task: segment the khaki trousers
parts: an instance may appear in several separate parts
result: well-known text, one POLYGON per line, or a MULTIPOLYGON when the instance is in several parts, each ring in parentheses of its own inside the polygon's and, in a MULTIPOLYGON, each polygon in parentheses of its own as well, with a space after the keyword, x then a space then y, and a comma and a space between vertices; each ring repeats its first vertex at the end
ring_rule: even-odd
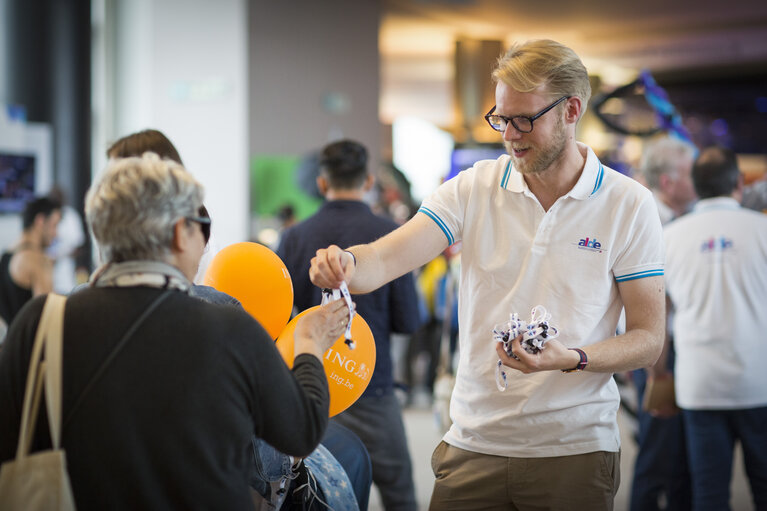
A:
POLYGON ((612 511, 614 498, 620 482, 620 453, 601 451, 579 455, 538 458, 514 458, 482 454, 468 451, 450 445, 442 441, 432 455, 432 468, 436 479, 429 510, 434 511, 465 510, 470 511, 490 510, 519 511, 547 510, 568 511, 612 511))

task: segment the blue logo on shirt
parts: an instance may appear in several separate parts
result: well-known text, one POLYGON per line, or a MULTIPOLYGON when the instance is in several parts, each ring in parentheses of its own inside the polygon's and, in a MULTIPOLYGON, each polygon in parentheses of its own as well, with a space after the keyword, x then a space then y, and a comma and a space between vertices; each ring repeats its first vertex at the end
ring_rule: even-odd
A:
POLYGON ((592 239, 588 237, 579 240, 581 241, 577 244, 579 249, 583 249, 598 252, 600 253, 604 251, 602 245, 596 238, 592 239))
POLYGON ((733 241, 724 237, 725 236, 721 236, 717 238, 713 237, 703 241, 701 245, 701 252, 704 253, 717 252, 721 252, 729 250, 733 248, 733 241))

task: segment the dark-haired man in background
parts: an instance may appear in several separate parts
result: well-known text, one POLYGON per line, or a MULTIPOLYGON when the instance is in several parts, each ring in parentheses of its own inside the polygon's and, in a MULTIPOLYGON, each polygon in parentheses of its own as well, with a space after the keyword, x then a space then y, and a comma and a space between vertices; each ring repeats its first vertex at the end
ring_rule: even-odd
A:
POLYGON ((693 510, 729 510, 734 443, 740 441, 755 509, 767 509, 767 373, 764 368, 767 351, 765 336, 767 329, 767 216, 740 206, 743 183, 734 152, 720 147, 711 147, 702 151, 693 167, 692 180, 700 200, 691 213, 669 224, 664 230, 666 253, 666 290, 674 306, 675 386, 677 404, 683 412, 689 467, 692 478, 693 510))
POLYGON ((44 251, 56 236, 57 226, 61 218, 61 205, 56 201, 47 197, 40 197, 31 200, 26 205, 22 214, 22 235, 10 251, 3 253, 0 262, 0 317, 8 326, 24 304, 33 297, 52 291, 53 263, 44 251))
MULTIPOLYGON (((418 327, 417 297, 411 273, 405 275, 369 294, 353 296, 358 312, 369 325, 376 343, 376 366, 367 389, 356 403, 333 419, 355 432, 368 449, 373 467, 373 478, 387 510, 415 510, 416 506, 412 471, 400 406, 393 392, 392 362, 389 337, 392 332, 411 333, 418 327)), ((376 216, 362 199, 373 186, 374 179, 367 169, 367 151, 364 146, 348 139, 327 145, 321 153, 321 168, 317 183, 319 190, 327 200, 313 216, 285 231, 277 252, 285 263, 293 280, 296 307, 302 311, 321 302, 321 290, 313 285, 309 278, 310 261, 318 249, 334 244, 346 246, 372 242, 398 227, 393 221, 376 216)))

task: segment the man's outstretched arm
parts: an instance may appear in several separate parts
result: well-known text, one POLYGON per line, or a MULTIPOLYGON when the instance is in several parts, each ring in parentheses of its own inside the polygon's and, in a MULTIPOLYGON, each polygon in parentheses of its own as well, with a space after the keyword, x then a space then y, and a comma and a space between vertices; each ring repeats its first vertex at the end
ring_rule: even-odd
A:
POLYGON ((310 277, 315 286, 326 288, 338 288, 343 280, 348 283, 350 292, 357 294, 370 292, 406 273, 415 269, 428 262, 441 253, 448 245, 446 237, 436 224, 424 214, 418 212, 412 219, 394 231, 370 244, 358 245, 344 249, 334 245, 318 250, 311 262, 310 277))

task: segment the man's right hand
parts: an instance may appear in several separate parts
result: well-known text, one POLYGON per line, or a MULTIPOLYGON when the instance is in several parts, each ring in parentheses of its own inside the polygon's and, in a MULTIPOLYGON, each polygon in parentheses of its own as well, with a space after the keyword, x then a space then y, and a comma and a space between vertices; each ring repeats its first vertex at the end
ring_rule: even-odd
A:
POLYGON ((338 289, 343 281, 349 283, 354 274, 355 268, 354 259, 351 254, 344 251, 339 247, 334 244, 324 249, 320 249, 316 252, 316 256, 311 260, 311 266, 309 272, 310 279, 314 285, 321 288, 338 289))

